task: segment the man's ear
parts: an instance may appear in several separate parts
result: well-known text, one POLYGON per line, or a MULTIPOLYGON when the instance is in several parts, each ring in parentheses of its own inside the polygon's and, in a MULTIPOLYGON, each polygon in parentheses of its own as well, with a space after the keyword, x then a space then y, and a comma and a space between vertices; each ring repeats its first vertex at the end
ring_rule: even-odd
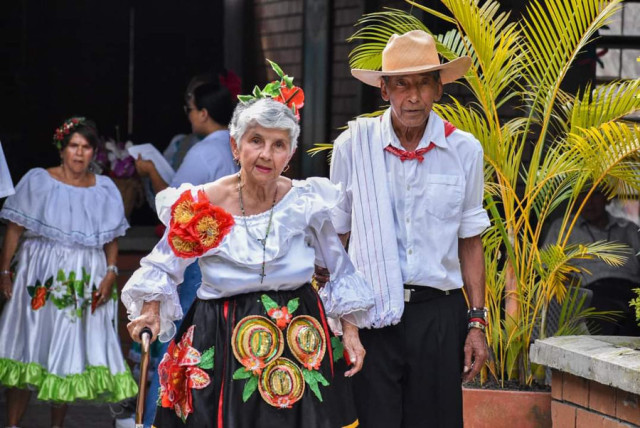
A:
POLYGON ((439 79, 438 84, 437 93, 435 99, 436 102, 439 102, 443 95, 443 85, 441 81, 439 79))
POLYGON ((389 97, 388 88, 384 80, 384 79, 381 78, 380 81, 380 87, 381 95, 382 99, 386 102, 388 102, 390 98, 389 97))

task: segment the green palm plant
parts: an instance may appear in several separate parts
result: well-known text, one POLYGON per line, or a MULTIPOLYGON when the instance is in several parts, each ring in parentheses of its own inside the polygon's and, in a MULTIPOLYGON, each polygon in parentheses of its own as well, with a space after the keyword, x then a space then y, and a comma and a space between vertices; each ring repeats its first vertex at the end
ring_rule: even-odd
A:
MULTIPOLYGON (((575 58, 619 9, 622 0, 532 0, 522 18, 513 21, 495 0, 441 0, 447 11, 443 14, 411 0, 406 0, 410 5, 451 24, 454 29, 435 36, 440 54, 448 60, 464 55, 472 57, 472 66, 462 81, 474 97, 473 103, 464 103, 454 97, 447 103, 434 106, 437 113, 457 127, 475 135, 483 145, 485 160, 485 201, 493 223, 483 236, 487 271, 486 302, 490 314, 487 338, 493 357, 483 371, 482 381, 492 378, 502 385, 508 380, 530 385, 537 376, 528 358, 528 349, 535 331, 544 337, 547 308, 553 298, 563 303, 559 332, 567 335, 576 331, 576 319, 599 314, 583 307, 576 293, 568 292, 568 279, 577 270, 572 264, 576 259, 597 257, 612 265, 623 264, 625 248, 615 243, 601 242, 585 245, 567 245, 567 239, 583 206, 579 194, 586 191, 589 195, 598 187, 604 188, 610 196, 632 194, 640 189, 640 127, 623 119, 640 107, 640 79, 614 82, 596 87, 586 87, 576 96, 561 90, 561 83, 575 58), (562 227, 557 243, 539 248, 543 224, 556 210, 561 210, 562 227), (515 116, 505 120, 499 111, 510 106, 515 116)), ((351 68, 381 69, 381 51, 392 34, 421 29, 431 33, 423 23, 411 14, 395 9, 364 15, 357 24, 361 26, 349 40, 361 42, 350 53, 351 68)), ((318 150, 329 148, 327 144, 318 146, 318 150)))

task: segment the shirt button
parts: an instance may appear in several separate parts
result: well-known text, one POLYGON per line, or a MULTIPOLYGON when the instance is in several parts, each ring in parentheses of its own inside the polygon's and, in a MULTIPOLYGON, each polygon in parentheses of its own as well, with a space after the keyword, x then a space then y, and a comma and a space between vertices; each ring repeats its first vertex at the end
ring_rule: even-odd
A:
POLYGON ((412 250, 410 248, 408 251, 409 256, 410 255, 412 254, 412 250))
POLYGON ((407 224, 410 223, 410 218, 407 218, 406 221, 407 224))
POLYGON ((410 185, 407 185, 407 190, 410 190, 410 185))

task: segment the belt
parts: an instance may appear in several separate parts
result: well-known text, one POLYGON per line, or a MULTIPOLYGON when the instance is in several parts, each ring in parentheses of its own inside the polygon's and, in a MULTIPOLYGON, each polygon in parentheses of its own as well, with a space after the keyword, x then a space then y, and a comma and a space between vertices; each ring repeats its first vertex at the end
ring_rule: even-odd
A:
POLYGON ((457 294, 461 292, 461 288, 446 290, 437 289, 432 287, 410 285, 404 284, 404 303, 413 303, 426 301, 446 296, 457 294))

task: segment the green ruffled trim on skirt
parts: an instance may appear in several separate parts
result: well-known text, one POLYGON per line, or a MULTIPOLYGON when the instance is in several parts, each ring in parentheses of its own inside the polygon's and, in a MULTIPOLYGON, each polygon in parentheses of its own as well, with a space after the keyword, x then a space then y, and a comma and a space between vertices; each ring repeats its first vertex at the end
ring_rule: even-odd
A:
POLYGON ((0 384, 9 387, 14 387, 22 389, 37 388, 38 392, 37 398, 44 401, 63 402, 73 402, 79 400, 109 402, 118 402, 138 394, 138 388, 128 368, 124 373, 112 374, 107 367, 99 366, 88 366, 83 373, 62 377, 49 373, 40 365, 36 363, 24 363, 0 357, 0 384))

